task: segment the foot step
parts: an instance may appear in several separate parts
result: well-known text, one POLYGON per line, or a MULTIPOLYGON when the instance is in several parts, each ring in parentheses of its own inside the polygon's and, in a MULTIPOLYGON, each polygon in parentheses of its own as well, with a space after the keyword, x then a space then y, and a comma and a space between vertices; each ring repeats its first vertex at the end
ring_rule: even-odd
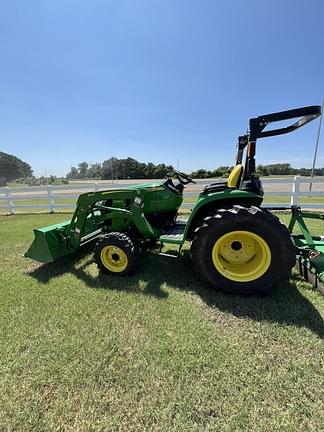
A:
POLYGON ((177 259, 179 255, 177 254, 178 255, 167 253, 159 252, 158 255, 168 257, 177 259))

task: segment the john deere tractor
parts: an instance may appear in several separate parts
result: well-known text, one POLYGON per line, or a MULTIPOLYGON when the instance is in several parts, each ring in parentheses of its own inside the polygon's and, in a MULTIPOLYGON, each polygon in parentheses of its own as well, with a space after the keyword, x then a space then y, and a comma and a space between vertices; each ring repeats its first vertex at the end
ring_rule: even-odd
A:
POLYGON ((158 182, 137 185, 126 188, 85 193, 79 196, 75 212, 71 220, 56 225, 34 230, 35 238, 25 256, 46 263, 53 262, 75 252, 83 245, 95 241, 94 257, 101 271, 118 276, 125 276, 136 270, 141 251, 158 243, 162 246, 166 244, 178 245, 179 251, 185 242, 191 242, 190 251, 194 269, 203 281, 223 291, 242 294, 252 294, 268 291, 282 278, 287 277, 296 261, 296 244, 286 226, 267 209, 261 207, 264 193, 261 182, 256 174, 255 157, 257 139, 291 132, 319 116, 321 111, 320 106, 311 106, 265 115, 250 119, 248 134, 239 137, 236 163, 227 179, 205 186, 187 220, 178 220, 178 212, 183 200, 184 187, 195 181, 186 174, 175 170, 175 179, 168 178, 158 182), (270 123, 299 117, 297 122, 280 129, 264 130, 270 123))

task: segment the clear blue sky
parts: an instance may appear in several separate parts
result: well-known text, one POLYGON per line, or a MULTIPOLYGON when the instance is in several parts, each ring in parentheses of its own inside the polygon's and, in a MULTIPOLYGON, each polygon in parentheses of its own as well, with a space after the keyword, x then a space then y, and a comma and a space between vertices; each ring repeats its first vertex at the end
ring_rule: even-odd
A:
MULTIPOLYGON (((113 156, 124 157, 131 156, 141 161, 164 162, 176 166, 179 158, 181 171, 189 171, 202 167, 211 168, 224 164, 233 164, 237 136, 245 132, 250 117, 274 111, 307 105, 320 104, 324 95, 324 2, 320 0, 239 0, 235 1, 191 0, 9 0, 0 0, 0 150, 16 155, 31 164, 36 174, 66 174, 70 167, 82 161, 97 162, 113 156)), ((286 161, 295 166, 311 166, 317 121, 296 132, 282 137, 259 140, 257 163, 286 161)), ((319 165, 324 165, 324 132, 319 153, 319 165)))

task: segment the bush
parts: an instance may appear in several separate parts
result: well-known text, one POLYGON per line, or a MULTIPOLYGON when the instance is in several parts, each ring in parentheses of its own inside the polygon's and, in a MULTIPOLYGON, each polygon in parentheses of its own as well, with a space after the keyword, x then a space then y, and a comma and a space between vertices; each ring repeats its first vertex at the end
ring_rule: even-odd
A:
POLYGON ((15 183, 20 184, 26 184, 30 186, 35 186, 56 185, 64 185, 70 183, 67 179, 62 177, 62 178, 51 175, 50 177, 46 177, 42 176, 38 178, 34 177, 30 177, 22 178, 15 180, 15 183))

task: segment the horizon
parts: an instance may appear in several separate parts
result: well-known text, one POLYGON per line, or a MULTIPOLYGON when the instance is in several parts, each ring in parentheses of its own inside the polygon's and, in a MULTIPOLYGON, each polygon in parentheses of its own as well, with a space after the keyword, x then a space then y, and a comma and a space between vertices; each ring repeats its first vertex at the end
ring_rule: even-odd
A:
MULTIPOLYGON (((70 171, 62 175, 57 175, 54 173, 49 173, 45 172, 39 175, 35 175, 32 165, 31 169, 33 172, 33 177, 38 178, 48 178, 53 176, 59 178, 66 178, 72 181, 77 180, 98 180, 105 181, 110 180, 94 176, 76 177, 69 177, 72 168, 78 169, 79 165, 86 162, 88 164, 88 168, 91 169, 92 165, 86 161, 83 161, 71 167, 70 171)), ((258 164, 257 163, 257 167, 268 169, 277 165, 289 165, 289 169, 294 170, 311 170, 313 167, 301 166, 299 167, 291 165, 290 163, 280 162, 272 162, 274 163, 258 164)), ((207 169, 203 167, 198 168, 193 171, 188 172, 188 174, 194 174, 198 171, 206 171, 206 173, 211 173, 211 174, 219 169, 228 168, 232 168, 234 165, 227 165, 217 166, 212 169, 207 169)), ((99 164, 102 169, 103 163, 108 161, 111 159, 116 159, 120 161, 124 161, 128 159, 133 159, 137 162, 147 164, 152 162, 148 161, 140 161, 133 158, 122 158, 118 159, 113 156, 104 161, 93 163, 95 164, 99 164)), ((290 176, 299 175, 308 177, 308 174, 294 173, 287 174, 258 174, 262 177, 267 176, 282 177, 290 176)), ((324 170, 324 166, 317 164, 315 167, 315 172, 314 176, 322 176, 322 174, 316 174, 316 171, 320 170, 324 170)), ((128 179, 139 180, 146 177, 121 177, 117 176, 117 177, 113 179, 128 179)), ((205 177, 193 177, 202 179, 207 178, 215 178, 220 176, 211 176, 205 177)), ((161 164, 167 166, 164 162, 161 161, 154 165, 155 167, 161 164)), ((177 169, 177 167, 172 166, 173 169, 177 169)), ((17 157, 17 155, 7 155, 17 157)), ((152 177, 153 180, 156 177, 152 177)))
MULTIPOLYGON (((0 150, 16 156, 30 164, 36 176, 47 175, 64 176, 80 162, 97 163, 114 156, 118 158, 132 157, 142 162, 165 163, 188 173, 200 169, 212 170, 219 166, 234 164, 237 137, 245 133, 250 118, 264 114, 309 105, 321 105, 324 93, 324 58, 320 54, 324 31, 322 23, 324 4, 319 0, 312 0, 306 4, 290 0, 270 4, 254 0, 233 4, 216 3, 208 0, 199 3, 181 0, 151 1, 123 0, 119 2, 95 0, 89 4, 75 1, 38 3, 32 0, 24 5, 15 0, 8 3, 0 2, 2 22, 0 43, 2 58, 0 74, 0 150)), ((294 133, 260 140, 257 150, 257 164, 288 163, 295 168, 311 168, 318 125, 317 120, 294 133)), ((324 149, 320 139, 316 168, 324 164, 324 149)))

